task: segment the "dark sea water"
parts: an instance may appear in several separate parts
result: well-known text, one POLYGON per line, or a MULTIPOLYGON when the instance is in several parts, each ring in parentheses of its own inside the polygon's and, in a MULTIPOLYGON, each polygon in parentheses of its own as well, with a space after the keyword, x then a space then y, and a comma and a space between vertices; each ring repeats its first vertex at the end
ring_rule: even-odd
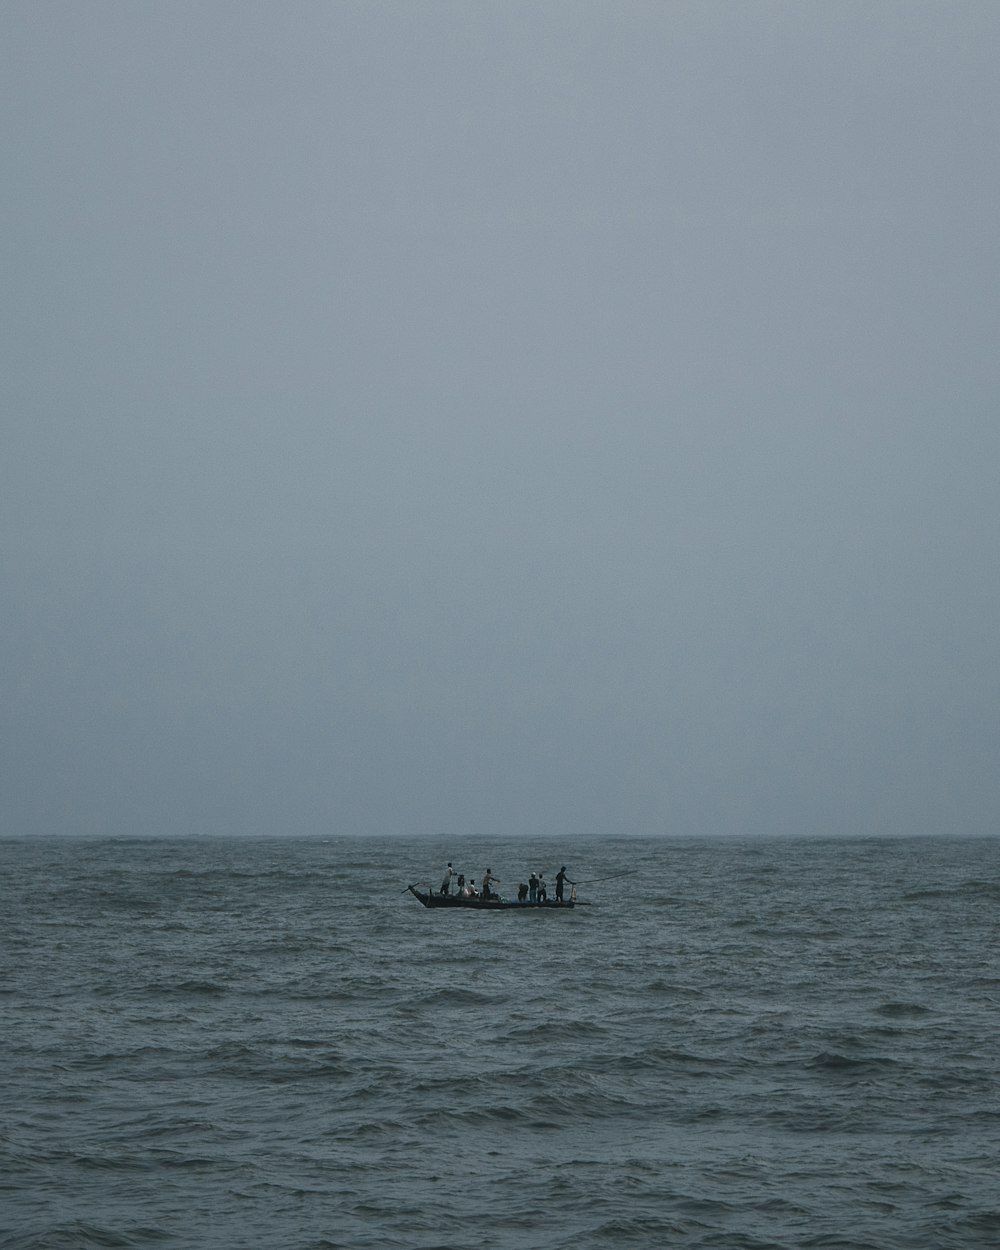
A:
POLYGON ((169 1247, 282 1249, 703 1247, 913 1250, 1000 1246, 1000 840, 476 842, 391 840, 1 841, 0 1246, 7 1248, 169 1247), (509 887, 541 867, 551 881, 561 862, 583 884, 575 912, 428 912, 402 890, 409 881, 438 881, 447 858, 478 879, 488 863, 509 887))

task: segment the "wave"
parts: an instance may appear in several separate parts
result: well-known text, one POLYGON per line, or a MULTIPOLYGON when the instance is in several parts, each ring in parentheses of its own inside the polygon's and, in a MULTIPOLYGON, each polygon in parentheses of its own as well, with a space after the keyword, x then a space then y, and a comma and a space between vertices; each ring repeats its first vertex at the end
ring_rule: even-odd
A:
POLYGON ((121 1231, 101 1227, 84 1221, 75 1220, 69 1222, 53 1225, 41 1231, 20 1235, 16 1234, 0 1243, 2 1250, 131 1250, 157 1242, 174 1240, 172 1235, 165 1230, 154 1226, 137 1226, 121 1231))
POLYGON ((187 1062, 196 1071, 203 1066, 214 1074, 230 1076, 240 1081, 265 1081, 269 1084, 278 1085, 305 1079, 348 1079, 359 1075, 359 1064, 345 1060, 340 1052, 326 1047, 321 1054, 318 1046, 300 1054, 297 1046, 291 1053, 273 1052, 261 1046, 234 1041, 215 1046, 199 1055, 188 1055, 187 1062))
POLYGON ((532 1045, 541 1044, 550 1045, 562 1041, 572 1041, 607 1037, 609 1031, 607 1026, 592 1020, 567 1018, 556 1018, 532 1024, 526 1023, 514 1025, 506 1029, 503 1034, 505 1039, 515 1043, 532 1045))
POLYGON ((463 1127, 481 1128, 490 1125, 520 1126, 536 1131, 555 1131, 574 1124, 585 1124, 632 1115, 638 1108, 633 1099, 589 1089, 585 1092, 576 1089, 542 1092, 532 1089, 525 1090, 521 1099, 509 1095, 499 1097, 497 1089, 479 1099, 464 1099, 457 1106, 454 1100, 430 1107, 418 1113, 413 1122, 421 1132, 428 1130, 446 1131, 450 1134, 463 1127))
POLYGON ((226 994, 228 987, 215 981, 192 979, 174 982, 164 981, 151 981, 142 986, 140 992, 157 996, 171 996, 175 995, 194 996, 213 996, 226 994))
POLYGON ((805 1063, 805 1067, 809 1070, 842 1074, 857 1075, 869 1073, 881 1073, 901 1066, 899 1061, 890 1057, 862 1056, 855 1057, 836 1052, 820 1052, 805 1063))
MULTIPOLYGON (((660 1217, 626 1217, 614 1218, 601 1223, 578 1240, 574 1239, 573 1244, 599 1247, 636 1245, 643 1247, 669 1245, 682 1237, 687 1238, 691 1231, 688 1225, 660 1217)), ((727 1242, 727 1245, 738 1246, 738 1242, 727 1242)))
POLYGON ((959 899, 967 898, 1000 901, 1000 882, 990 879, 972 878, 951 886, 928 886, 903 892, 901 898, 907 902, 920 902, 938 899, 959 899))
POLYGON ((646 993, 672 998, 689 999, 703 999, 706 995, 705 990, 699 986, 691 985, 681 985, 674 982, 668 981, 661 977, 656 977, 644 987, 646 993))
POLYGON ((902 1001, 891 1001, 879 1005, 873 1009, 875 1013, 891 1018, 906 1018, 930 1015, 929 1009, 921 1004, 902 1001))
POLYGON ((972 879, 961 883, 956 889, 956 893, 963 895, 969 895, 976 898, 986 898, 994 900, 1000 900, 1000 882, 994 880, 972 879))

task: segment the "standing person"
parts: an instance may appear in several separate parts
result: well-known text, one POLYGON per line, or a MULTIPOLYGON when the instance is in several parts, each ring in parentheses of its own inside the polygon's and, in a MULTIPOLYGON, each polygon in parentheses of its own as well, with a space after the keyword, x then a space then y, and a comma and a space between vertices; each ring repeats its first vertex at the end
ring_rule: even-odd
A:
POLYGON ((547 902, 547 895, 546 886, 543 873, 539 871, 537 880, 538 902, 547 902))
MULTIPOLYGON (((555 896, 557 901, 563 901, 564 884, 568 880, 565 864, 556 875, 556 889, 555 896)), ((570 881, 571 886, 575 886, 574 882, 570 881)))
POLYGON ((529 878, 529 901, 534 904, 537 900, 537 896, 538 880, 536 875, 533 871, 529 878))
POLYGON ((450 885, 452 877, 456 875, 456 870, 454 870, 451 860, 449 861, 446 868, 440 891, 441 895, 447 896, 450 892, 450 885))
POLYGON ((482 878, 482 895, 484 899, 494 898, 498 896, 491 889, 492 882, 495 881, 499 884, 499 879, 493 876, 490 868, 488 866, 482 878))

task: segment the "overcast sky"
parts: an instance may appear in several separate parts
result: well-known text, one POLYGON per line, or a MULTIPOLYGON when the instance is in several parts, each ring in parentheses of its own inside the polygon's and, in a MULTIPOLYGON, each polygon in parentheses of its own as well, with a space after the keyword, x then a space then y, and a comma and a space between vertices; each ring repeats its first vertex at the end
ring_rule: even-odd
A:
POLYGON ((1 429, 0 830, 6 834, 817 834, 996 833, 1000 801, 1000 410, 1000 3, 970 2, 351 2, 297 3, 8 0, 0 9, 1 429))

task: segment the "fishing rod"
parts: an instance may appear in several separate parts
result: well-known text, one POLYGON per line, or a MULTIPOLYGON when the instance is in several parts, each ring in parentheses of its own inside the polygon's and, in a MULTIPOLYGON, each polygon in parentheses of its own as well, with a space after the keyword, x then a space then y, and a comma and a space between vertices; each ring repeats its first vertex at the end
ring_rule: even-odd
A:
POLYGON ((635 870, 630 870, 626 871, 599 878, 589 879, 583 879, 579 881, 571 882, 571 884, 578 885, 605 881, 619 878, 631 875, 635 875, 635 870))

